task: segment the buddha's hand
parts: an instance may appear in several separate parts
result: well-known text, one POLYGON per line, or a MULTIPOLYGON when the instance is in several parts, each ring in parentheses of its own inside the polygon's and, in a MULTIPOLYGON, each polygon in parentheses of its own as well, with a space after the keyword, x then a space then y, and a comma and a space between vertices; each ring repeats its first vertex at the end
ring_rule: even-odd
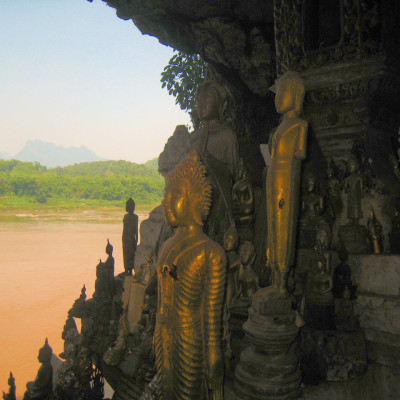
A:
POLYGON ((222 352, 219 346, 207 346, 206 363, 206 376, 208 388, 211 390, 211 400, 223 400, 223 382, 224 366, 222 352))

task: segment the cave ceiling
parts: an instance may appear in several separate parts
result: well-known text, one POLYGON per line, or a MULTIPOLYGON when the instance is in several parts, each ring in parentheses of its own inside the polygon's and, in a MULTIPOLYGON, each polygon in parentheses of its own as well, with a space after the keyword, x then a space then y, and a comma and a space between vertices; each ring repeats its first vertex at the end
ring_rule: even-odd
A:
POLYGON ((243 93, 247 92, 254 96, 265 96, 268 92, 268 87, 273 81, 276 75, 275 71, 273 19, 273 0, 116 0, 103 0, 110 6, 116 9, 117 16, 126 20, 131 19, 141 32, 156 37, 162 43, 189 54, 196 53, 200 54, 204 60, 208 62, 231 84, 243 93))

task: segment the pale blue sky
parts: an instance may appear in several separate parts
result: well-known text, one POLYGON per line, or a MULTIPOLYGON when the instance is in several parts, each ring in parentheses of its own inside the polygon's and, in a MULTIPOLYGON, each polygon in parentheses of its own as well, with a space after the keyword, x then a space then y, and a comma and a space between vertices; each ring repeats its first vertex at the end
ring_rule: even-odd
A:
POLYGON ((142 35, 131 21, 123 21, 116 16, 115 11, 100 0, 95 0, 91 3, 85 0, 0 0, 0 150, 13 155, 21 149, 27 140, 39 139, 67 147, 85 145, 103 157, 111 159, 124 159, 137 162, 144 162, 158 155, 177 124, 189 124, 189 116, 174 105, 175 100, 160 86, 160 73, 173 54, 173 49, 160 44, 156 38, 142 35))

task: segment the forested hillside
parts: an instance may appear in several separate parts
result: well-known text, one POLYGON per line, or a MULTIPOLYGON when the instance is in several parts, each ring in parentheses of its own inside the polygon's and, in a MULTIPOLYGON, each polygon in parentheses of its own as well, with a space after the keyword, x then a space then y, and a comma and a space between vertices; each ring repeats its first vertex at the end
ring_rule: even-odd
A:
POLYGON ((76 164, 71 166, 48 169, 36 162, 23 162, 15 160, 0 160, 0 197, 8 196, 27 197, 44 204, 50 198, 92 199, 101 200, 105 202, 119 200, 123 201, 132 196, 138 204, 154 204, 160 202, 163 196, 164 180, 156 170, 142 165, 124 161, 101 161, 76 164))

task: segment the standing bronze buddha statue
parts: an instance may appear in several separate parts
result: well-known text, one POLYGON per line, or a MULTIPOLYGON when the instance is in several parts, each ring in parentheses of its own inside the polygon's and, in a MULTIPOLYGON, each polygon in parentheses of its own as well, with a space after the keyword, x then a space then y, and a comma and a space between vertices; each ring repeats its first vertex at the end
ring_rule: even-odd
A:
POLYGON ((211 185, 205 175, 206 169, 200 160, 197 151, 192 151, 167 177, 163 203, 164 213, 167 223, 177 228, 174 235, 163 244, 157 262, 158 286, 158 307, 155 334, 155 348, 159 399, 168 400, 203 400, 208 399, 210 390, 212 400, 223 400, 223 391, 224 360, 221 347, 222 315, 226 278, 226 262, 225 253, 221 246, 209 238, 203 231, 203 222, 208 214, 211 203, 211 185))
POLYGON ((305 91, 304 84, 297 73, 288 71, 276 83, 276 91, 275 104, 277 112, 283 114, 282 122, 275 131, 270 143, 271 159, 267 175, 267 212, 268 222, 267 258, 273 274, 271 286, 265 290, 269 297, 287 297, 286 280, 289 269, 294 260, 298 213, 301 171, 301 161, 306 157, 307 135, 308 123, 299 118, 305 91))

